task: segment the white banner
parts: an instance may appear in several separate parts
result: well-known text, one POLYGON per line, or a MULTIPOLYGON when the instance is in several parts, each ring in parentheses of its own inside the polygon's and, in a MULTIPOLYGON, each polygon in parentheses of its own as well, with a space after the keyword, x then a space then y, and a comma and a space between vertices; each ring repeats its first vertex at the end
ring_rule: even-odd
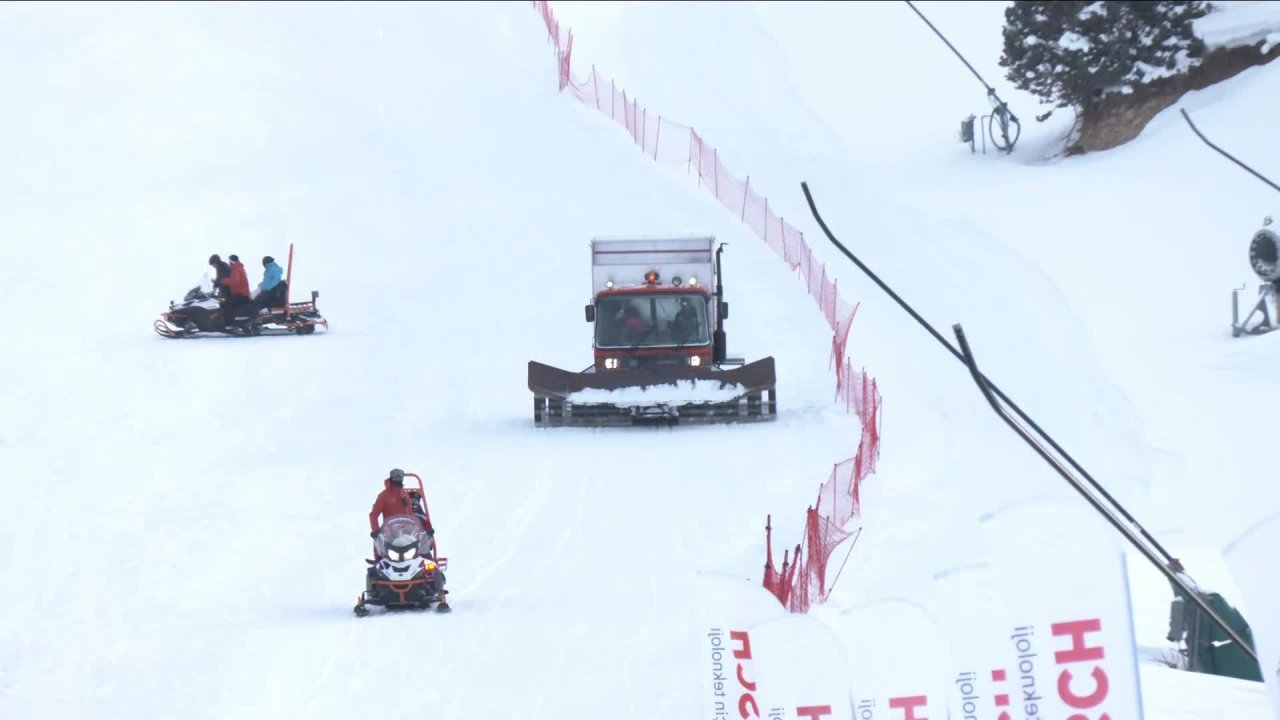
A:
POLYGON ((1079 720, 1141 720, 1142 702, 1124 553, 1112 528, 1087 511, 1052 503, 1028 502, 984 516, 979 523, 987 545, 983 557, 970 564, 937 572, 932 605, 948 634, 951 672, 946 698, 951 716, 997 720, 1040 717, 1079 720))
POLYGON ((831 629, 811 616, 787 613, 777 599, 757 584, 704 576, 703 598, 707 612, 706 631, 699 644, 705 661, 706 690, 703 715, 716 720, 762 718, 770 720, 849 720, 849 673, 839 641, 831 629))
POLYGON ((831 621, 844 645, 848 660, 852 690, 853 717, 859 720, 869 720, 946 718, 946 687, 949 671, 945 655, 945 636, 934 615, 916 600, 902 597, 887 597, 850 607, 831 621))
POLYGON ((1112 528, 1087 511, 1068 505, 1023 503, 954 527, 959 540, 981 536, 972 562, 937 571, 924 587, 900 586, 903 594, 857 605, 828 620, 844 644, 851 673, 853 716, 859 720, 1010 720, 1014 718, 1065 718, 1071 720, 1142 720, 1142 706, 1124 554, 1112 528))
POLYGON ((1023 503, 954 527, 966 539, 983 536, 972 562, 937 571, 925 588, 903 588, 904 596, 884 598, 849 608, 831 621, 845 647, 850 666, 854 717, 860 720, 1010 720, 1014 718, 1065 718, 1071 720, 1142 720, 1142 705, 1124 554, 1112 528, 1093 515, 1069 505, 1023 503))
POLYGON ((1238 607, 1250 627, 1272 710, 1272 718, 1280 720, 1280 571, 1277 567, 1277 560, 1280 556, 1280 512, 1267 517, 1256 523, 1229 544, 1222 553, 1242 594, 1238 607))

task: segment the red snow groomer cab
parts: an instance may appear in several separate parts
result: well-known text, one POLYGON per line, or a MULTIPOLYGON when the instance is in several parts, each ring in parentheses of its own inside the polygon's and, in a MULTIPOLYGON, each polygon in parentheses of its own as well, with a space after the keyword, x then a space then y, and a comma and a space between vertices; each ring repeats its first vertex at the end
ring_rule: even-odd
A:
POLYGON ((594 325, 594 364, 580 372, 570 372, 530 360, 527 385, 534 394, 534 422, 540 426, 603 426, 754 421, 776 418, 775 368, 772 356, 750 363, 727 357, 724 323, 728 316, 728 304, 724 300, 721 264, 722 245, 716 249, 714 236, 637 239, 592 239, 591 244, 593 301, 585 307, 586 320, 594 325))

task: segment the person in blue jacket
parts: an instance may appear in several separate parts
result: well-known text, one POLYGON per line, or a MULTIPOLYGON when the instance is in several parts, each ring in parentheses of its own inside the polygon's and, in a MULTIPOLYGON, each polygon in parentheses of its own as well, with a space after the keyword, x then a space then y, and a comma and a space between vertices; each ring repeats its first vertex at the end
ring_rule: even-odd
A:
POLYGON ((255 300, 256 307, 260 309, 285 306, 287 295, 287 284, 283 279, 283 270, 271 256, 263 256, 262 261, 264 268, 263 280, 258 288, 259 292, 255 300))

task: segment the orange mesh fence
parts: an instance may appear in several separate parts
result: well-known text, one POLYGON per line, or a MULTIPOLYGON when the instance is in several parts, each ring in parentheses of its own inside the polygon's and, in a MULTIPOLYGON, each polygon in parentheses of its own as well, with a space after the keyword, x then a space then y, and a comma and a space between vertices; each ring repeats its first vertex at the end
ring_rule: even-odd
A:
POLYGON ((807 511, 803 554, 799 544, 791 557, 785 551, 781 571, 773 565, 771 538, 767 533, 764 584, 790 611, 805 612, 812 601, 826 599, 825 570, 831 553, 850 533, 841 529, 860 514, 860 483, 874 471, 879 449, 879 411, 881 399, 875 382, 862 370, 856 370, 847 355, 848 338, 857 307, 840 297, 836 281, 828 275, 825 265, 816 260, 801 231, 779 216, 766 199, 751 189, 750 178, 741 180, 727 168, 717 149, 707 144, 693 128, 652 112, 593 66, 585 81, 574 80, 571 65, 573 32, 560 26, 548 1, 533 0, 533 5, 542 18, 554 49, 560 91, 568 91, 581 103, 605 115, 626 130, 641 152, 664 167, 680 168, 697 177, 700 186, 753 231, 801 280, 831 329, 836 401, 861 420, 862 432, 856 456, 836 464, 826 482, 821 485, 817 505, 807 511))

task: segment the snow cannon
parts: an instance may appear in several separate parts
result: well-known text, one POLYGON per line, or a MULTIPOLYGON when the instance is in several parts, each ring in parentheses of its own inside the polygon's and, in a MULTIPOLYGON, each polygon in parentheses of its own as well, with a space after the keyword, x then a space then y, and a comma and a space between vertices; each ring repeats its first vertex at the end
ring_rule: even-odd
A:
POLYGON ((527 385, 534 395, 534 422, 536 426, 619 426, 761 421, 777 418, 775 362, 771 356, 749 363, 728 356, 724 326, 729 307, 724 298, 721 256, 725 247, 710 236, 645 238, 594 238, 591 243, 593 297, 585 309, 585 320, 593 325, 594 363, 578 373, 530 360, 527 385))
POLYGON ((1254 234, 1250 243, 1248 256, 1250 267, 1262 282, 1258 287, 1258 298, 1250 312, 1242 322, 1239 318, 1239 293, 1246 288, 1242 287, 1232 290, 1232 336, 1265 334, 1278 328, 1269 314, 1269 306, 1274 304, 1277 320, 1280 321, 1280 235, 1270 228, 1273 219, 1268 215, 1263 221, 1263 227, 1254 234), (1260 315, 1261 319, 1257 324, 1250 325, 1255 315, 1260 315))

